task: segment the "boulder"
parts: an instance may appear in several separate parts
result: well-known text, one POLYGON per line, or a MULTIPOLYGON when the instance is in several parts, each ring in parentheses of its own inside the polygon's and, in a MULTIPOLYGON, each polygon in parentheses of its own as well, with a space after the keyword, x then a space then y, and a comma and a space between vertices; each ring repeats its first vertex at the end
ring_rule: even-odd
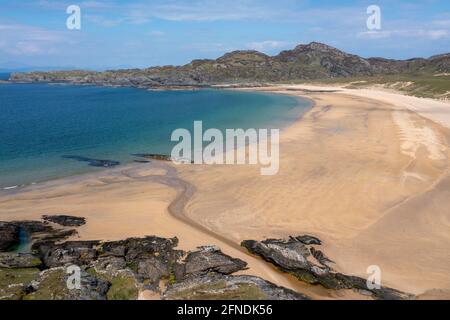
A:
POLYGON ((185 276, 194 276, 203 275, 212 272, 228 275, 245 269, 248 263, 239 259, 236 259, 222 253, 219 248, 212 246, 206 246, 198 248, 201 250, 189 253, 185 260, 185 276))

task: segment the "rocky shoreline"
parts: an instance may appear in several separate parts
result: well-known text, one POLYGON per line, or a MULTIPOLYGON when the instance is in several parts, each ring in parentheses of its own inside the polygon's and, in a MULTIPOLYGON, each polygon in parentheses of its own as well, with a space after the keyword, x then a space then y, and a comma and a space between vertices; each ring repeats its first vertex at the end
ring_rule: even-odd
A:
MULTIPOLYGON (((60 215, 58 216, 43 216, 44 221, 30 221, 0 222, 0 299, 28 300, 137 300, 140 293, 148 291, 162 299, 173 300, 201 300, 210 299, 233 300, 239 299, 250 300, 310 300, 309 296, 276 285, 258 277, 246 275, 235 275, 235 273, 246 269, 247 265, 245 261, 228 256, 215 246, 203 246, 194 251, 187 252, 177 249, 178 238, 165 239, 154 236, 106 242, 98 241, 67 241, 68 237, 76 235, 77 231, 66 227, 78 227, 87 222, 83 218, 60 215), (70 279, 70 267, 79 268, 81 288, 69 290, 67 284, 70 279), (15 252, 21 241, 20 232, 26 232, 30 245, 30 252, 15 252)), ((389 288, 374 290, 367 289, 366 280, 336 272, 328 265, 333 263, 316 247, 322 244, 320 239, 305 235, 285 240, 245 241, 241 244, 252 253, 260 256, 283 271, 295 275, 299 281, 321 285, 330 290, 350 289, 364 296, 370 296, 376 299, 412 299, 411 295, 389 288)))
MULTIPOLYGON (((177 249, 178 238, 167 239, 151 236, 143 238, 132 238, 120 241, 103 242, 99 241, 65 241, 67 236, 76 234, 76 230, 56 227, 47 222, 37 221, 25 221, 23 222, 0 222, 0 299, 30 300, 134 300, 138 298, 139 293, 146 290, 159 295, 161 299, 252 299, 309 299, 304 295, 275 285, 258 277, 232 275, 236 272, 246 269, 247 263, 224 254, 218 248, 211 246, 200 247, 197 251, 187 252, 177 249), (31 253, 19 253, 12 251, 20 242, 19 235, 21 228, 25 228, 32 242, 31 253), (72 266, 80 267, 81 289, 68 290, 67 283, 70 276, 66 271, 72 266)), ((66 224, 70 221, 79 221, 74 217, 62 216, 50 217, 44 219, 66 224)))

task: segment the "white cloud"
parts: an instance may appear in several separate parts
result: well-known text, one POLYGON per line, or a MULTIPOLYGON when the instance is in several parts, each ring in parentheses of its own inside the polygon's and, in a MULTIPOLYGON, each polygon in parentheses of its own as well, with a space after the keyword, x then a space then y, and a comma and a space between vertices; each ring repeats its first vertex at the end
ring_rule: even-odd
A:
POLYGON ((427 34, 431 39, 435 40, 439 40, 439 39, 448 37, 450 34, 450 32, 447 30, 431 30, 427 32, 427 34))
POLYGON ((359 38, 378 39, 388 38, 392 36, 394 32, 390 31, 364 31, 366 32, 361 32, 357 34, 358 39, 359 38))
POLYGON ((86 19, 88 21, 94 23, 103 27, 112 27, 117 26, 125 22, 125 18, 118 18, 108 19, 101 15, 90 14, 86 14, 82 16, 82 19, 86 19))
POLYGON ((72 36, 65 32, 49 30, 28 25, 14 24, 0 24, 0 38, 3 40, 0 44, 0 50, 10 55, 28 55, 53 54, 58 51, 59 46, 69 44, 73 42, 72 36))
POLYGON ((289 43, 283 41, 265 40, 267 41, 256 42, 252 42, 248 44, 247 43, 247 48, 254 50, 261 51, 265 51, 275 49, 279 49, 287 46, 289 43))
POLYGON ((434 20, 432 23, 435 25, 443 27, 450 27, 450 19, 446 19, 448 20, 434 20))
POLYGON ((414 38, 419 38, 433 40, 437 40, 448 37, 450 36, 449 30, 439 29, 434 30, 422 29, 405 29, 403 30, 389 30, 371 31, 361 32, 357 34, 357 38, 368 39, 381 39, 393 37, 414 38))

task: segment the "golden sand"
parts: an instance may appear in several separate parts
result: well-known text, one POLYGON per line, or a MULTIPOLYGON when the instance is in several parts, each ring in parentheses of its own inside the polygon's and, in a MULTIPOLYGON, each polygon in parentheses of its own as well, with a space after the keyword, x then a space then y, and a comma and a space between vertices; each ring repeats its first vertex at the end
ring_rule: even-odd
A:
POLYGON ((0 194, 0 220, 36 219, 45 214, 67 214, 86 217, 89 223, 79 229, 79 239, 113 240, 134 236, 156 235, 163 237, 178 236, 182 249, 193 249, 198 245, 216 244, 229 254, 249 262, 249 269, 244 273, 257 275, 275 283, 321 298, 351 298, 347 292, 331 294, 319 288, 303 285, 259 259, 247 254, 238 244, 243 240, 306 234, 313 234, 324 240, 324 252, 336 263, 336 270, 365 277, 368 266, 377 265, 382 269, 382 284, 413 293, 426 297, 438 293, 445 298, 450 286, 450 222, 449 129, 408 109, 396 100, 376 100, 338 92, 321 93, 294 91, 291 86, 260 89, 307 97, 317 102, 313 109, 281 133, 280 170, 276 176, 261 176, 257 166, 208 166, 196 165, 174 166, 164 163, 140 164, 50 182, 30 187, 18 192, 0 194))

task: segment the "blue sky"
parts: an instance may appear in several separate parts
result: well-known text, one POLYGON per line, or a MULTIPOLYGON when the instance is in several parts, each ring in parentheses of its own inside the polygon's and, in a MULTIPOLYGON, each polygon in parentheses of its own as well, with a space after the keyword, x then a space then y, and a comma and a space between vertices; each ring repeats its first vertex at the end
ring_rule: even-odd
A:
POLYGON ((313 0, 140 0, 119 1, 113 0, 55 1, 51 0, 17 1, 0 0, 0 67, 33 66, 47 66, 93 68, 138 67, 172 64, 184 64, 195 58, 216 58, 229 51, 239 49, 254 49, 270 54, 294 47, 298 44, 319 41, 365 57, 378 56, 401 59, 450 52, 450 0, 419 0, 415 1, 397 0, 343 0, 335 1, 313 0), (370 33, 366 25, 367 15, 366 10, 369 5, 379 5, 382 13, 382 30, 370 33), (81 9, 81 30, 67 30, 66 23, 68 16, 66 10, 69 5, 78 5, 81 9))

